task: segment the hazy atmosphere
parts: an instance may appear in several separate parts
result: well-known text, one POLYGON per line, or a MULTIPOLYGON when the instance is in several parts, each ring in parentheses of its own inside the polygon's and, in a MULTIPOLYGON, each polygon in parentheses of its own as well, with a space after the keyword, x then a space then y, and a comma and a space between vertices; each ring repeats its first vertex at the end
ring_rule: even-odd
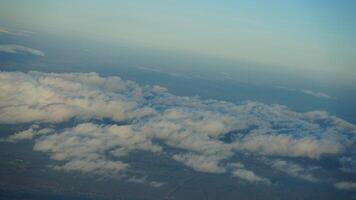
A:
POLYGON ((104 1, 0 0, 0 199, 103 199, 311 199, 356 199, 356 38, 356 3, 352 1, 309 1, 303 0, 293 1, 187 1, 183 0, 151 1, 104 1))

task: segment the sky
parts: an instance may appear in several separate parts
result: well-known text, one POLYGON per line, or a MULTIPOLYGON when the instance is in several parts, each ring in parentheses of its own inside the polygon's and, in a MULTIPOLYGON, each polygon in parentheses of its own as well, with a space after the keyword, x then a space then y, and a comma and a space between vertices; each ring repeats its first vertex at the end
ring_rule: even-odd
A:
POLYGON ((356 40, 354 36, 356 32, 356 3, 352 1, 328 1, 315 0, 281 1, 275 0, 266 2, 257 0, 247 1, 232 1, 228 0, 220 1, 159 1, 112 1, 86 1, 82 0, 68 1, 39 0, 35 1, 1 0, 0 13, 0 23, 35 30, 45 30, 64 35, 82 37, 113 43, 122 43, 144 47, 188 53, 194 55, 205 55, 235 61, 240 61, 261 64, 272 70, 292 69, 308 73, 309 71, 336 74, 352 77, 355 73, 356 55, 356 40))
POLYGON ((40 193, 92 194, 108 191, 110 199, 122 199, 120 187, 128 196, 143 195, 157 200, 144 192, 146 188, 121 183, 143 184, 151 192, 169 199, 197 199, 195 195, 221 195, 227 199, 240 199, 245 195, 249 199, 350 199, 356 195, 356 118, 355 112, 356 82, 356 38, 356 3, 352 1, 304 0, 272 1, 211 1, 163 0, 159 1, 39 0, 0 0, 0 173, 0 197, 8 197, 8 188, 12 189, 17 197, 27 197, 21 192, 40 193), (81 179, 81 175, 97 179, 91 182, 81 179), (77 190, 94 184, 93 189, 77 190), (83 186, 73 187, 72 182, 83 186), (68 179, 63 175, 68 172, 68 179))

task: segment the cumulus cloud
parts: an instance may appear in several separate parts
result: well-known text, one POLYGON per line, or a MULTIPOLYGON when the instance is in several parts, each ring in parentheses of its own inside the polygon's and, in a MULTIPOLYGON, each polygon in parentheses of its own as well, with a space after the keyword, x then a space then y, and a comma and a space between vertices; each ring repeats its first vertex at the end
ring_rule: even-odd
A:
POLYGON ((120 121, 136 117, 148 115, 156 112, 151 108, 142 106, 143 98, 141 94, 142 90, 135 83, 122 81, 121 79, 116 77, 102 78, 95 73, 87 74, 52 74, 32 73, 28 74, 18 73, 4 73, 0 74, 1 85, 0 104, 1 111, 0 118, 0 123, 23 123, 37 121, 58 123, 66 121, 72 118, 93 118, 98 119, 109 118, 115 121, 120 121), (119 91, 125 91, 124 95, 119 91))
POLYGON ((338 189, 345 190, 349 190, 356 191, 356 183, 352 182, 338 182, 333 185, 338 189))
POLYGON ((0 44, 0 52, 6 53, 21 54, 26 53, 38 56, 45 56, 45 53, 42 51, 35 49, 27 47, 21 45, 13 44, 0 44))
MULTIPOLYGON (((246 102, 238 104, 214 100, 205 100, 195 97, 182 97, 171 94, 165 88, 158 86, 141 86, 131 81, 125 81, 118 77, 101 77, 95 73, 67 73, 63 74, 32 72, 27 73, 17 72, 0 72, 0 124, 34 123, 39 124, 62 124, 74 118, 75 126, 55 130, 47 131, 35 126, 4 139, 6 141, 17 141, 21 139, 35 139, 34 150, 47 153, 55 162, 52 169, 63 170, 71 170, 99 174, 120 174, 133 167, 123 158, 135 151, 145 151, 154 154, 172 155, 168 152, 174 149, 172 158, 197 171, 209 173, 224 173, 230 171, 233 157, 236 153, 249 152, 253 155, 264 155, 318 159, 325 155, 341 155, 346 152, 350 152, 354 147, 356 130, 355 125, 321 111, 303 113, 295 112, 282 105, 268 105, 257 102, 246 102)), ((296 177, 313 180, 312 176, 296 164, 280 161, 272 167, 296 177)), ((234 176, 251 182, 270 183, 268 179, 258 176, 253 171, 235 165, 231 172, 234 176)))

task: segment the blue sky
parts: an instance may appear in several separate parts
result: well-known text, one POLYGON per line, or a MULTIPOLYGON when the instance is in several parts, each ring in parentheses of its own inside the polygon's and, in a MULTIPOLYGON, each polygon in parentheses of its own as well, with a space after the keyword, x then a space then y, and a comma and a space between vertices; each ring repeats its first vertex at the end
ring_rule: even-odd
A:
POLYGON ((111 43, 125 43, 145 47, 171 50, 181 52, 219 57, 229 60, 244 61, 261 64, 265 64, 276 70, 283 68, 350 75, 355 73, 356 59, 355 53, 356 41, 354 37, 356 30, 355 14, 356 6, 355 1, 309 1, 305 0, 291 1, 274 0, 269 2, 256 0, 248 1, 167 1, 86 1, 82 0, 72 1, 65 0, 61 1, 34 1, 2 0, 0 10, 0 23, 40 30, 50 30, 62 34, 88 37, 93 39, 104 40, 111 43))

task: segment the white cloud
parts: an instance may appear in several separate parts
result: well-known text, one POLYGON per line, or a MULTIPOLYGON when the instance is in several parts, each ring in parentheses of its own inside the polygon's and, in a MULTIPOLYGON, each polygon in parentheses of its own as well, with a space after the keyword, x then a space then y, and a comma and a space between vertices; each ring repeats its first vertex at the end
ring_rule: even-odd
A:
POLYGON ((23 123, 35 121, 56 122, 63 122, 73 118, 97 118, 95 119, 109 118, 115 121, 119 121, 129 119, 135 117, 140 117, 154 113, 154 109, 140 105, 143 100, 141 93, 141 89, 137 85, 131 82, 125 82, 120 79, 115 77, 103 78, 94 73, 88 74, 67 74, 63 75, 55 74, 29 73, 31 74, 15 73, 9 73, 3 72, 0 75, 1 86, 0 103, 1 110, 0 117, 0 123, 23 123), (121 89, 125 91, 125 94, 120 94, 121 89))
MULTIPOLYGON (((68 73, 64 74, 32 72, 27 73, 15 72, 0 72, 0 124, 35 123, 41 125, 45 123, 56 124, 75 119, 77 125, 59 130, 43 133, 35 127, 13 135, 4 140, 35 139, 34 150, 48 153, 50 157, 58 162, 53 168, 60 170, 76 170, 88 173, 100 173, 119 174, 131 167, 129 163, 125 163, 121 158, 128 155, 133 151, 146 151, 156 154, 165 154, 172 148, 178 151, 172 158, 197 171, 212 173, 225 173, 231 165, 230 159, 237 152, 250 152, 254 155, 265 155, 319 159, 324 155, 341 155, 354 147, 356 131, 355 125, 321 111, 303 113, 295 112, 282 105, 267 105, 256 102, 248 102, 237 104, 214 100, 203 100, 196 97, 182 97, 171 94, 166 89, 159 86, 141 86, 131 81, 125 81, 117 77, 101 77, 95 73, 68 73), (227 142, 223 139, 228 133, 233 135, 231 141, 227 142), (111 119, 110 124, 100 121, 103 119, 111 119)), ((237 166, 232 174, 246 180, 268 183, 267 179, 258 176, 252 171, 237 166)), ((274 166, 293 176, 312 179, 305 171, 289 163, 281 164, 274 166)))
POLYGON ((76 127, 67 129, 61 132, 46 136, 41 137, 36 143, 34 147, 35 150, 49 153, 52 159, 61 161, 65 164, 56 166, 55 169, 72 170, 76 170, 86 172, 90 172, 101 173, 106 172, 115 173, 128 167, 129 165, 118 160, 112 161, 107 157, 110 155, 119 158, 126 155, 133 150, 143 150, 153 152, 161 152, 161 147, 154 144, 143 135, 133 130, 131 126, 121 126, 115 125, 101 126, 90 123, 76 125, 76 127))
POLYGON ((338 189, 347 190, 351 190, 356 191, 356 183, 352 182, 338 182, 333 185, 338 189))
POLYGON ((11 135, 4 139, 1 140, 3 141, 12 142, 16 142, 22 140, 28 140, 32 139, 36 136, 44 135, 49 134, 53 132, 54 132, 54 130, 50 128, 45 128, 38 130, 39 128, 38 126, 34 125, 29 128, 29 129, 15 133, 16 134, 11 135))
POLYGON ((293 138, 293 136, 287 135, 260 134, 259 134, 252 134, 247 136, 238 143, 236 143, 236 148, 242 150, 247 150, 253 152, 259 153, 265 155, 276 155, 294 157, 300 157, 319 158, 323 154, 339 154, 344 152, 345 148, 344 144, 339 141, 338 142, 338 138, 326 139, 328 138, 322 138, 320 139, 307 136, 302 138, 293 138))
POLYGON ((0 53, 2 52, 6 53, 10 53, 19 54, 27 53, 38 56, 45 56, 45 53, 42 51, 35 49, 27 47, 21 45, 13 44, 0 44, 0 53))
POLYGON ((245 169, 245 165, 239 162, 229 163, 227 167, 232 168, 232 172, 231 172, 233 176, 249 182, 256 183, 260 183, 271 184, 271 182, 269 179, 261 177, 255 174, 253 171, 245 169))
POLYGON ((252 171, 245 169, 240 168, 238 169, 237 169, 232 172, 233 176, 237 177, 246 181, 252 182, 256 182, 256 183, 260 182, 262 183, 269 184, 271 183, 268 179, 258 176, 252 171))

